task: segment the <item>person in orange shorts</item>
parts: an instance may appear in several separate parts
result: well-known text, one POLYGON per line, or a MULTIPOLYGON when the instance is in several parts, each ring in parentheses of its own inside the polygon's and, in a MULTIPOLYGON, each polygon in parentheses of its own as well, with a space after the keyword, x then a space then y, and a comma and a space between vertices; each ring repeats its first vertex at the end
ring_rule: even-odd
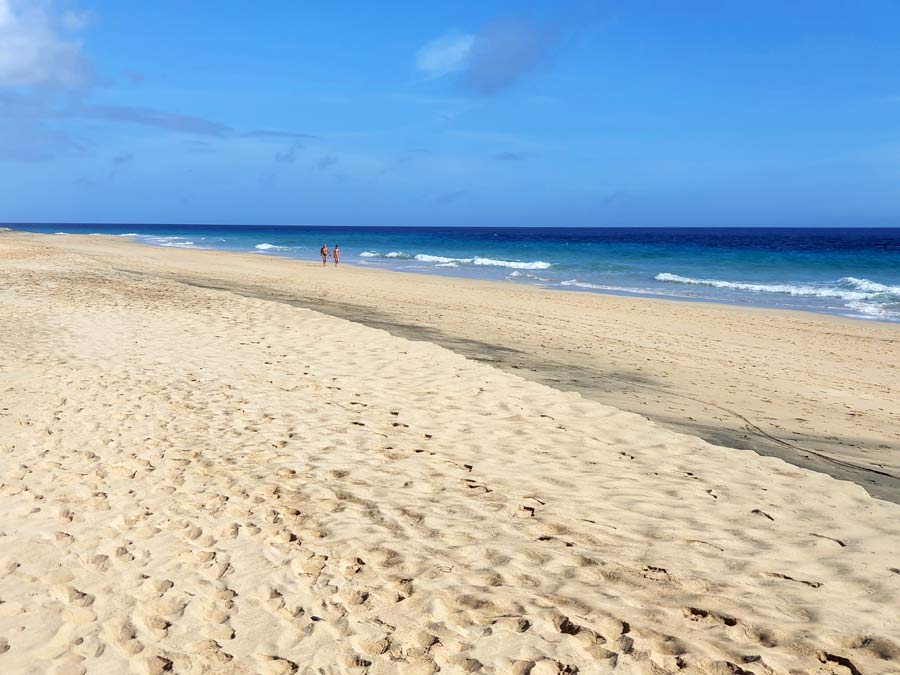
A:
POLYGON ((340 259, 340 252, 339 245, 335 244, 333 250, 332 255, 334 263, 334 266, 338 266, 340 259))

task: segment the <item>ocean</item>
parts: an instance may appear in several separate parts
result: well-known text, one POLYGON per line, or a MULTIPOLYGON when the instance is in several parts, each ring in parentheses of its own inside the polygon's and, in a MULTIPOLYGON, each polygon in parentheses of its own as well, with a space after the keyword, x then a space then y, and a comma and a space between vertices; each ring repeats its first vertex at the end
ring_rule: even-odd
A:
POLYGON ((319 262, 319 247, 340 244, 343 264, 429 274, 507 281, 561 291, 610 293, 819 312, 861 319, 900 322, 900 228, 486 228, 322 227, 71 224, 28 225, 9 223, 8 228, 35 232, 125 236, 147 245, 196 249, 220 249, 319 262))

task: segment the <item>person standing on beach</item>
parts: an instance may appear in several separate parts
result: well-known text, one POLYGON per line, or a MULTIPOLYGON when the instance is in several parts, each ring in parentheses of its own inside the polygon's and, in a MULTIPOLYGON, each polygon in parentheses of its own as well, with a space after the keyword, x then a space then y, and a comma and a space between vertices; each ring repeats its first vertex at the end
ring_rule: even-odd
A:
POLYGON ((334 262, 334 266, 338 266, 340 258, 340 252, 339 245, 335 244, 333 250, 332 254, 334 262))
POLYGON ((329 252, 327 245, 327 244, 321 247, 320 252, 321 257, 322 255, 323 267, 327 266, 326 265, 329 252))

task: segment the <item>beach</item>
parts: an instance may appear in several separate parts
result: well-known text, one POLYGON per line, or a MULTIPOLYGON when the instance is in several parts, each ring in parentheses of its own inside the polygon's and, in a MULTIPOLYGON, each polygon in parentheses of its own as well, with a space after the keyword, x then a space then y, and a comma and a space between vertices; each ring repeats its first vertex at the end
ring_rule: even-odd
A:
POLYGON ((900 326, 803 313, 548 291, 509 284, 320 265, 247 254, 156 248, 103 237, 51 236, 0 232, 0 477, 0 671, 19 673, 289 673, 293 672, 448 673, 891 673, 900 670, 900 326))
POLYGON ((385 272, 345 266, 336 275, 318 265, 256 255, 239 255, 131 245, 117 237, 69 237, 36 239, 96 258, 120 270, 302 307, 375 327, 409 339, 432 342, 463 355, 557 389, 576 392, 608 405, 644 416, 671 429, 699 436, 714 444, 749 449, 860 484, 879 498, 900 502, 900 329, 897 325, 804 313, 582 293, 554 292, 518 285, 385 272))

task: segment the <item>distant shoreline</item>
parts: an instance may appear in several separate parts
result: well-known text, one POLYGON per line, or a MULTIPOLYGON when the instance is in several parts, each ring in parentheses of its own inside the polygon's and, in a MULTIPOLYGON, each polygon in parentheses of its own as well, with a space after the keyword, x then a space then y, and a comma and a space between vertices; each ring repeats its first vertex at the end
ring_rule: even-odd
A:
POLYGON ((660 225, 624 226, 521 226, 510 225, 474 226, 382 225, 302 225, 211 223, 183 223, 102 222, 29 222, 13 221, 0 224, 0 228, 16 230, 22 227, 87 226, 95 225, 102 227, 120 226, 125 227, 191 227, 214 228, 222 227, 231 228, 264 228, 326 229, 347 230, 364 228, 406 230, 411 229, 504 230, 653 230, 721 230, 725 229, 746 230, 882 230, 890 231, 900 230, 900 226, 842 226, 838 225, 780 226, 682 226, 660 225))
POLYGON ((659 298, 685 302, 711 302, 730 306, 793 310, 879 322, 900 323, 900 279, 891 260, 900 255, 900 229, 866 228, 845 229, 785 228, 386 228, 321 228, 302 226, 252 226, 248 227, 194 226, 78 225, 79 231, 68 231, 53 223, 30 230, 48 234, 80 236, 86 234, 131 237, 135 242, 172 248, 212 249, 318 262, 319 237, 339 239, 343 249, 342 264, 447 277, 506 281, 553 290, 587 292, 626 297, 659 298))

